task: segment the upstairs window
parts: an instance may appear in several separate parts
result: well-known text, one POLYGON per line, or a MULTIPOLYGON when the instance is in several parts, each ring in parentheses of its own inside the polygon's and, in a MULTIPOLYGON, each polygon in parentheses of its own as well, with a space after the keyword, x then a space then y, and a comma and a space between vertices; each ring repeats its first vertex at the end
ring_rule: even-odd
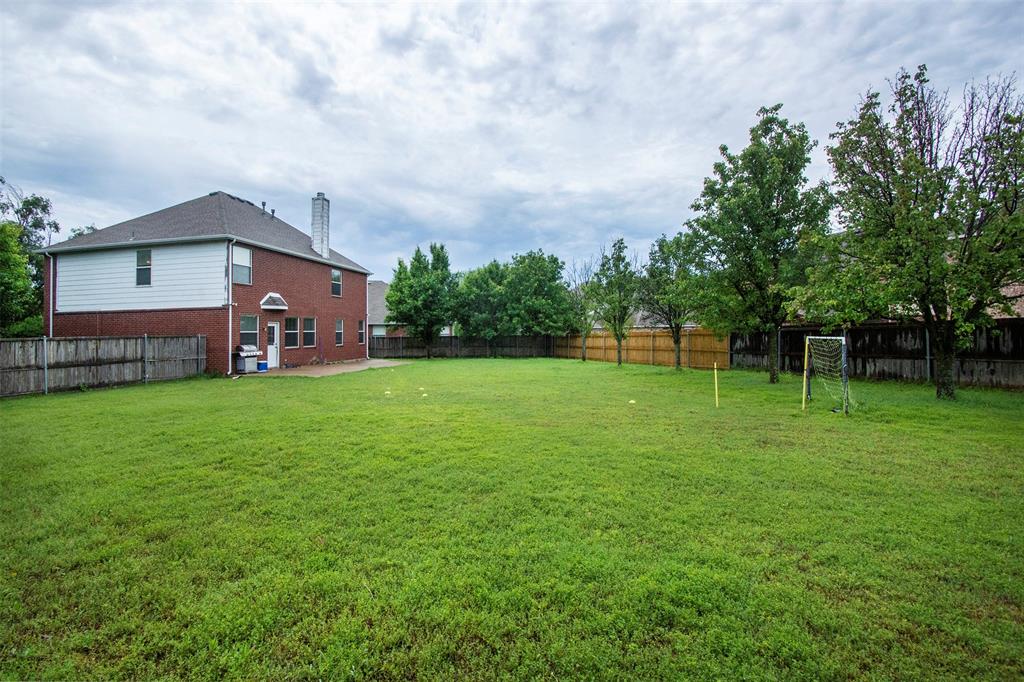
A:
POLYGON ((331 269, 331 295, 337 297, 341 297, 342 293, 342 274, 340 270, 336 269, 331 269))
POLYGON ((251 285, 252 283, 251 250, 247 248, 235 245, 232 249, 232 283, 251 285))
POLYGON ((255 315, 243 315, 240 317, 239 332, 239 343, 243 345, 259 346, 259 317, 255 315))
POLYGON ((151 249, 145 249, 136 251, 137 258, 136 275, 136 286, 147 286, 151 285, 151 272, 152 268, 151 249))
POLYGON ((299 318, 295 317, 287 317, 285 320, 285 333, 284 331, 285 348, 298 348, 300 344, 299 333, 299 318))
POLYGON ((365 320, 358 320, 358 344, 365 344, 365 320))
POLYGON ((336 346, 342 346, 344 342, 344 319, 336 319, 335 340, 336 346))
POLYGON ((316 345, 316 318, 303 318, 302 323, 303 323, 302 340, 304 347, 312 347, 316 345))

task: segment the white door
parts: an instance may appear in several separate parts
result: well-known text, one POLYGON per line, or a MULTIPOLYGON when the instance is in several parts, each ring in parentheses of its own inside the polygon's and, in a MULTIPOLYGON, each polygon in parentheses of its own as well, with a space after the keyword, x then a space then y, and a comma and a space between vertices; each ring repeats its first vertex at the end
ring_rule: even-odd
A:
POLYGON ((267 354, 268 368, 274 368, 279 367, 279 333, 280 323, 276 322, 269 322, 267 328, 267 354))

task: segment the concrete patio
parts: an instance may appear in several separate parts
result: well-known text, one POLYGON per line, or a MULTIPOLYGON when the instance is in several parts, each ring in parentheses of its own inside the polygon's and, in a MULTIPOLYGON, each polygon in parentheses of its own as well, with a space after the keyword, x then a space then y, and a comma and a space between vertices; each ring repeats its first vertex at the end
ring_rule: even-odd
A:
POLYGON ((241 375, 247 377, 286 376, 319 377, 329 376, 378 368, 385 368, 403 365, 409 363, 379 359, 369 359, 357 361, 320 365, 311 365, 289 368, 276 368, 263 373, 256 373, 241 375))

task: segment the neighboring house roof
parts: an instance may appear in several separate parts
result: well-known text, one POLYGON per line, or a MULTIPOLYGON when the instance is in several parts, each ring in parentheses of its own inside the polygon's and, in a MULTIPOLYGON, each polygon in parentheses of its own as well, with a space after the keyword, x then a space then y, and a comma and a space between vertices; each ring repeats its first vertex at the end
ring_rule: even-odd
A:
POLYGON ((367 308, 368 324, 373 325, 379 325, 386 324, 386 320, 388 312, 386 301, 386 295, 390 285, 386 282, 377 280, 370 280, 367 285, 368 291, 368 303, 367 308))
POLYGON ((313 250, 310 235, 248 201, 220 191, 201 197, 102 229, 41 249, 45 253, 58 253, 85 250, 93 250, 146 244, 171 243, 186 241, 204 241, 212 239, 235 239, 241 242, 320 262, 329 263, 352 271, 369 274, 368 270, 333 249, 326 260, 313 250))

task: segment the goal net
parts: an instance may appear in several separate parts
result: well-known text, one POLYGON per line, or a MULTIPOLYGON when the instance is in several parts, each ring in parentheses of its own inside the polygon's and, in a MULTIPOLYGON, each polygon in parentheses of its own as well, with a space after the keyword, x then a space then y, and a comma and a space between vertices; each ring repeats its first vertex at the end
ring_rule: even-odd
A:
POLYGON ((804 388, 804 410, 813 397, 821 396, 822 391, 812 391, 812 385, 821 388, 832 405, 833 411, 848 414, 851 402, 849 393, 848 370, 848 358, 846 340, 844 336, 808 336, 805 343, 804 388))

